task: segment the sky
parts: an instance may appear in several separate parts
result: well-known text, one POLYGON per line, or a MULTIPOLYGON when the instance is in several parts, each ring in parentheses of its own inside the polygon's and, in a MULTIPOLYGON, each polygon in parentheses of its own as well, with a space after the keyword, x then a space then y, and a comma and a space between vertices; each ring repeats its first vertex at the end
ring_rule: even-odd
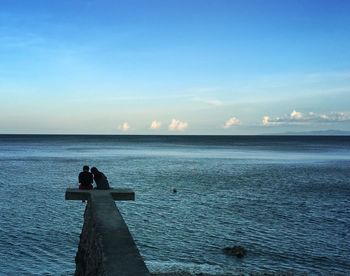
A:
POLYGON ((126 1, 108 0, 30 0, 0 0, 0 133, 97 134, 211 134, 225 135, 264 134, 334 129, 350 132, 350 1, 344 0, 275 0, 130 0, 126 1))

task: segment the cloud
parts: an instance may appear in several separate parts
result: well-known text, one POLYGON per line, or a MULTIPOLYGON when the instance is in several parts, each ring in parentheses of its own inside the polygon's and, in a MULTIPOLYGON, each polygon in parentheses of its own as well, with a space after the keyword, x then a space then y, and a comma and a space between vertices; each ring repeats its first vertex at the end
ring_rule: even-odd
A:
POLYGON ((171 123, 169 125, 169 130, 174 131, 181 131, 185 130, 188 126, 188 123, 187 122, 183 122, 179 120, 176 119, 172 119, 171 123))
POLYGON ((262 119, 262 125, 266 126, 273 125, 284 125, 301 124, 322 123, 334 123, 345 122, 350 121, 350 112, 338 112, 318 113, 310 112, 306 113, 302 113, 294 110, 289 115, 285 115, 281 117, 271 118, 268 116, 264 116, 262 119))
POLYGON ((162 123, 159 121, 155 120, 151 122, 150 129, 159 129, 160 128, 162 123))
POLYGON ((270 117, 268 116, 264 116, 262 119, 262 123, 264 126, 269 125, 270 121, 269 123, 270 117))
POLYGON ((295 111, 297 110, 292 110, 294 111, 290 114, 290 118, 292 119, 296 119, 297 120, 302 118, 302 113, 300 112, 295 111))
POLYGON ((233 117, 229 118, 226 122, 225 121, 224 128, 230 128, 232 126, 236 126, 240 124, 240 123, 239 119, 235 117, 233 117))
POLYGON ((216 106, 222 106, 223 104, 223 102, 219 100, 215 99, 211 99, 195 97, 194 99, 193 97, 193 101, 194 101, 207 104, 207 105, 216 106))
POLYGON ((120 130, 125 132, 129 130, 130 128, 130 126, 128 122, 125 122, 119 126, 119 128, 120 130))
POLYGON ((350 112, 332 112, 324 114, 318 114, 311 112, 309 112, 308 117, 309 118, 315 121, 320 122, 345 122, 350 121, 350 112))

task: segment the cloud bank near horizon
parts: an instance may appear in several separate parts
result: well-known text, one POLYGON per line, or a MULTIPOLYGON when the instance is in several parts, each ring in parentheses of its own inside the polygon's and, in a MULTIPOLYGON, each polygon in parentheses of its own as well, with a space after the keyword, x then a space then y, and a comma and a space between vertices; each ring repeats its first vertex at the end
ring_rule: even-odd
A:
POLYGON ((127 122, 125 122, 121 124, 118 128, 120 130, 124 132, 128 132, 126 131, 130 130, 130 124, 127 122))
POLYGON ((231 127, 234 126, 240 125, 240 121, 239 119, 235 117, 232 117, 230 118, 225 122, 224 127, 226 129, 231 127))
POLYGON ((263 126, 268 126, 289 125, 306 125, 314 123, 314 124, 335 123, 339 123, 350 122, 350 112, 338 112, 318 113, 312 112, 304 113, 294 110, 288 115, 284 115, 280 117, 271 118, 271 117, 267 115, 263 117, 261 122, 263 126))
MULTIPOLYGON (((208 125, 207 130, 214 130, 220 127, 227 132, 230 132, 230 129, 235 128, 235 131, 240 128, 259 127, 265 127, 306 126, 306 130, 311 129, 307 126, 319 125, 319 126, 326 125, 342 124, 350 123, 350 112, 329 112, 325 113, 305 112, 294 110, 288 114, 276 117, 272 117, 268 115, 263 116, 260 122, 242 123, 242 121, 235 116, 231 117, 222 125, 218 124, 211 127, 208 125)), ((189 128, 189 122, 173 118, 168 124, 167 128, 162 128, 163 124, 160 120, 152 120, 148 128, 151 131, 159 132, 161 133, 165 131, 174 132, 187 132, 189 128)), ((132 130, 132 132, 142 131, 146 131, 147 129, 143 127, 139 128, 137 126, 132 128, 129 122, 124 122, 119 125, 118 129, 123 132, 127 132, 132 130)), ((196 128, 196 123, 192 125, 196 128)))
POLYGON ((150 129, 157 130, 155 129, 160 129, 162 124, 160 121, 155 120, 153 121, 152 121, 150 125, 150 129))
POLYGON ((188 128, 188 123, 186 122, 175 119, 172 119, 171 123, 169 124, 168 129, 171 131, 183 131, 188 128))

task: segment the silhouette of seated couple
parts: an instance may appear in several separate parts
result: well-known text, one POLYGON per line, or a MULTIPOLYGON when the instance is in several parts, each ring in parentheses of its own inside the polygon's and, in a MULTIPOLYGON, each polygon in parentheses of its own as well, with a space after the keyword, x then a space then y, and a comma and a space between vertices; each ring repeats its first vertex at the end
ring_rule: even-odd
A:
POLYGON ((89 170, 89 166, 83 166, 83 170, 79 175, 79 189, 84 189, 89 190, 93 189, 93 183, 94 181, 96 185, 95 189, 105 190, 110 188, 108 181, 106 176, 95 167, 91 167, 91 173, 89 170))

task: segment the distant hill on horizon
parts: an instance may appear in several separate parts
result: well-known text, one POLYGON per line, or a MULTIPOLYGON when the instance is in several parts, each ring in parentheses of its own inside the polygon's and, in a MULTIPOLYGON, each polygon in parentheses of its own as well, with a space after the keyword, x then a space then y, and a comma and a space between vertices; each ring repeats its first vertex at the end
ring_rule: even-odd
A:
POLYGON ((320 130, 318 131, 310 131, 294 132, 290 132, 271 134, 272 135, 306 135, 325 136, 350 136, 350 131, 334 130, 320 130))

